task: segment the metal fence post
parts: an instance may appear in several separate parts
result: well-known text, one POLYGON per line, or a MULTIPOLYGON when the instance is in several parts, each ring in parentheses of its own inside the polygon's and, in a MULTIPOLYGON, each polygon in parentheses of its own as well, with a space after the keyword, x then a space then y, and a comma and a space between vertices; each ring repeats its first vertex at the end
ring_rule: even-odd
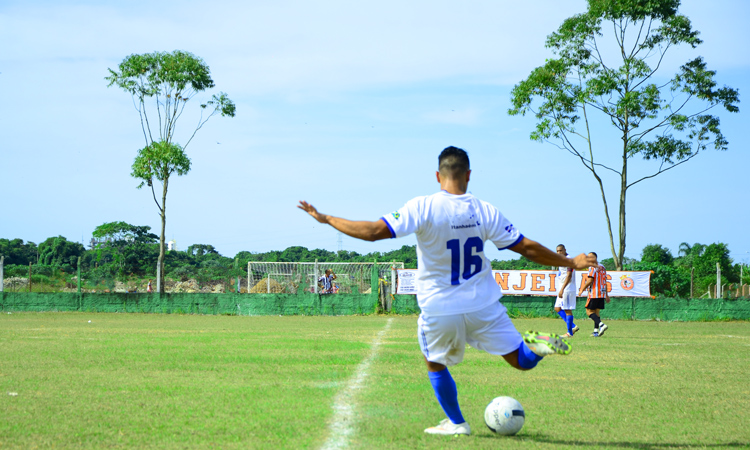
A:
POLYGON ((159 295, 162 293, 161 286, 161 266, 157 261, 157 268, 156 272, 157 286, 156 291, 159 295))
POLYGON ((397 279, 397 274, 395 265, 395 261, 392 261, 391 268, 391 283, 390 294, 393 295, 396 293, 397 279))
POLYGON ((314 286, 314 293, 318 295, 318 282, 317 284, 319 270, 318 267, 318 260, 316 257, 314 264, 314 278, 313 282, 314 286))
POLYGON ((719 262, 716 263, 717 273, 716 296, 717 299, 722 297, 721 275, 721 271, 719 262))
POLYGON ((377 266, 377 260, 375 260, 372 267, 371 272, 371 295, 374 295, 376 299, 380 300, 379 297, 379 272, 377 266))
POLYGON ((81 295, 81 260, 80 255, 77 260, 77 293, 81 295))
POLYGON ((0 256, 0 292, 3 292, 4 286, 4 256, 0 256))

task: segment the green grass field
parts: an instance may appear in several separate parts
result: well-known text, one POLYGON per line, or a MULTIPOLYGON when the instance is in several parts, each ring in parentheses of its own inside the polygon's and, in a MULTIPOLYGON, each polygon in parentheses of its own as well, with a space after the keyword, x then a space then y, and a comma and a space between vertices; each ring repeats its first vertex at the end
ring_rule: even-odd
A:
MULTIPOLYGON (((416 341, 416 317, 260 317, 78 313, 2 313, 0 323, 0 449, 89 448, 153 449, 328 448, 376 449, 447 448, 455 449, 574 448, 611 449, 750 448, 750 322, 704 322, 680 323, 612 321, 605 337, 590 339, 591 321, 579 322, 582 330, 573 340, 572 355, 548 357, 529 373, 513 370, 500 358, 468 349, 464 363, 451 369, 458 386, 462 411, 474 430, 472 436, 456 438, 424 435, 423 430, 445 417, 434 397, 416 341), (516 437, 496 437, 483 425, 483 409, 491 399, 504 394, 520 400, 526 411, 526 425, 516 437)), ((563 321, 550 319, 516 319, 517 328, 564 332, 563 321)))

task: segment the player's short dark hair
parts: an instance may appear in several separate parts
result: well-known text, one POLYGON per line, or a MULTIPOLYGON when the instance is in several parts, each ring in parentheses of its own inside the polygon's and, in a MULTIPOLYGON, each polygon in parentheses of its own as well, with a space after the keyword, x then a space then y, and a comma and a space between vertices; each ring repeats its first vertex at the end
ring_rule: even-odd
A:
POLYGON ((594 252, 589 252, 596 257, 597 259, 598 257, 598 255, 594 252))
POLYGON ((439 156, 439 172, 451 178, 457 178, 469 171, 470 169, 469 157, 465 150, 452 146, 451 146, 444 149, 439 156))

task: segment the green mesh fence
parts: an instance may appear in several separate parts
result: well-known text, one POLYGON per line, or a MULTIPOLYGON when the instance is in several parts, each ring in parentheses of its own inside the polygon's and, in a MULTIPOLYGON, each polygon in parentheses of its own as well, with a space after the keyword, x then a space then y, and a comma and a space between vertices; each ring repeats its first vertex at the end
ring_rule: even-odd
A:
MULTIPOLYGON (((296 294, 198 294, 176 293, 171 294, 115 293, 32 293, 3 291, 0 295, 0 312, 27 311, 80 311, 105 312, 213 314, 251 315, 338 315, 373 314, 384 312, 396 314, 419 314, 415 296, 407 295, 393 295, 386 309, 378 293, 353 293, 334 295, 320 295, 302 291, 296 294)), ((696 321, 750 320, 750 298, 718 299, 682 299, 614 298, 601 313, 602 319, 629 320, 696 321)), ((504 296, 502 300, 512 317, 556 317, 552 311, 553 301, 551 297, 504 296)), ((575 311, 575 318, 582 319, 586 314, 581 304, 575 311)))

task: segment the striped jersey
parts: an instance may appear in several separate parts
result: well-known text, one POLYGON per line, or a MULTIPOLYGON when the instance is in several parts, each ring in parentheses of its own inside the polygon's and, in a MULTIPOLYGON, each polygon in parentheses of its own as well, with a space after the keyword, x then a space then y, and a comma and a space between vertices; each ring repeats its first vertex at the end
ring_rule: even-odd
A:
POLYGON ((589 289, 588 298, 607 298, 607 273, 605 267, 600 264, 596 267, 590 267, 588 273, 588 277, 595 279, 589 289))
POLYGON ((322 290, 323 288, 323 293, 329 293, 333 292, 333 275, 324 275, 320 277, 319 276, 318 282, 323 285, 322 290))
POLYGON ((523 239, 523 235, 492 205, 469 194, 456 195, 441 191, 431 195, 418 197, 409 201, 400 209, 381 218, 387 225, 393 237, 402 237, 414 233, 417 239, 418 266, 416 287, 418 305, 423 313, 432 316, 470 313, 482 309, 499 300, 502 294, 493 276, 489 259, 485 256, 484 247, 486 241, 490 241, 500 250, 514 246, 523 239))

